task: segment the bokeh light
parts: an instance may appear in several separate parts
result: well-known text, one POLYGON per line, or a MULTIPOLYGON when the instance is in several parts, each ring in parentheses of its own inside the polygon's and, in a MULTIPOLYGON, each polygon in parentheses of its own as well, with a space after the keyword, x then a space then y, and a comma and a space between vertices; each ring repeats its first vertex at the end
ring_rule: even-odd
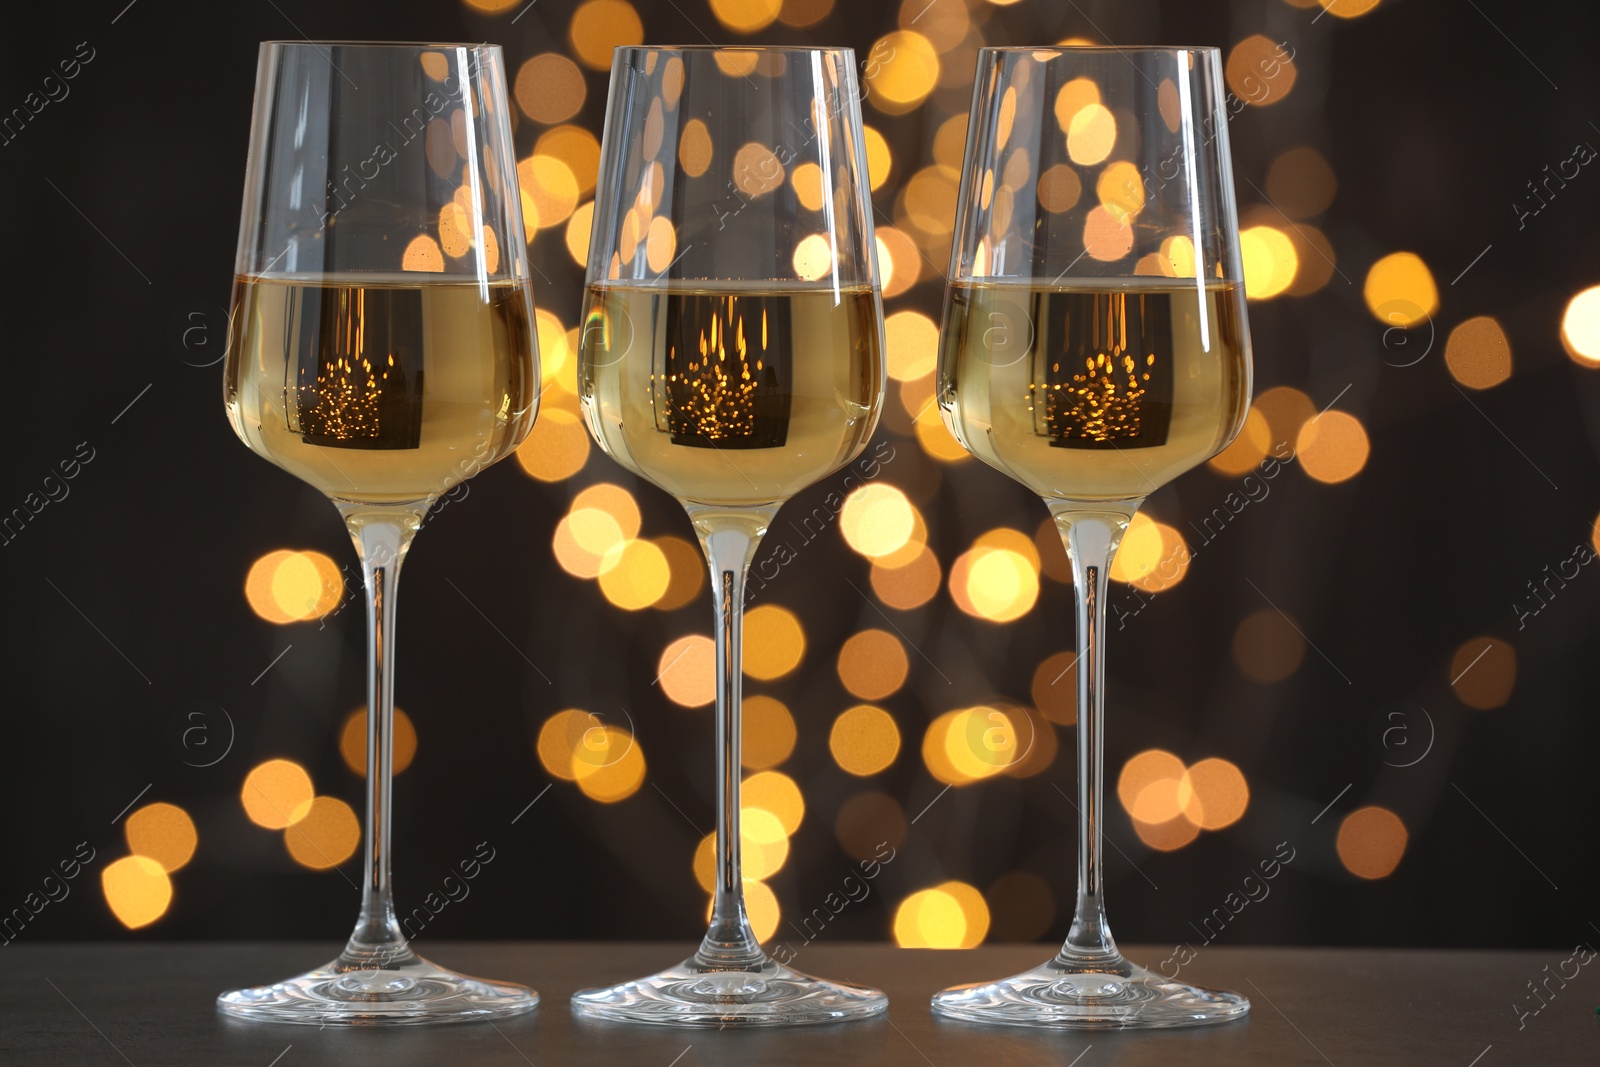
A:
POLYGON ((962 882, 950 881, 929 889, 920 890, 909 895, 897 907, 893 922, 893 936, 898 947, 943 949, 972 948, 982 943, 990 925, 988 906, 979 890, 962 882))
POLYGON ((766 604, 750 610, 744 616, 743 671, 748 677, 768 681, 783 677, 798 667, 804 655, 806 644, 803 629, 793 612, 776 605, 766 604))
POLYGON ((858 705, 848 709, 836 718, 829 735, 829 747, 835 761, 847 773, 860 777, 865 777, 879 773, 892 765, 899 753, 901 742, 900 731, 892 715, 880 708, 870 705, 858 705))
POLYGON ((1032 609, 1037 600, 1039 589, 1037 552, 1028 536, 1017 531, 1005 531, 1016 536, 1002 544, 984 540, 1000 531, 992 531, 977 542, 972 549, 958 557, 950 569, 949 584, 952 599, 964 613, 987 621, 1002 623, 1014 621, 1032 609))
POLYGON ((776 770, 766 770, 749 776, 743 780, 741 804, 744 810, 762 810, 776 817, 786 835, 797 833, 804 819, 805 803, 799 787, 788 775, 776 770))
POLYGON ((870 581, 875 594, 887 606, 903 611, 913 610, 926 604, 937 595, 942 581, 942 572, 935 552, 921 544, 910 561, 898 566, 888 566, 880 561, 875 561, 870 573, 870 581))
POLYGON ((1061 651, 1046 657, 1034 671, 1030 692, 1035 706, 1046 719, 1059 725, 1070 726, 1076 723, 1077 678, 1076 673, 1077 652, 1073 651, 1061 651))
POLYGON ((1255 34, 1240 41, 1229 53, 1225 66, 1225 79, 1233 93, 1248 104, 1256 106, 1270 106, 1287 96, 1295 84, 1297 73, 1293 60, 1280 44, 1263 35, 1255 34))
POLYGON ((657 545, 647 540, 631 539, 608 549, 599 578, 600 591, 611 604, 624 610, 637 611, 654 605, 666 594, 671 582, 670 566, 666 556, 657 545))
POLYGON ((1207 462, 1212 469, 1225 475, 1239 476, 1254 470, 1266 457, 1271 447, 1271 430, 1264 415, 1253 405, 1247 413, 1244 424, 1239 434, 1229 446, 1207 462))
MULTIPOLYGON (((364 777, 366 773, 367 710, 364 706, 355 710, 346 718, 340 734, 339 747, 342 758, 351 771, 364 777)), ((397 707, 393 709, 392 773, 398 775, 410 766, 416 753, 418 741, 413 722, 404 711, 397 707)))
POLYGON ((669 611, 685 607, 694 601, 706 580, 704 560, 700 548, 681 538, 670 536, 663 536, 654 540, 666 560, 669 568, 669 580, 666 590, 653 606, 658 610, 669 611))
POLYGON ((1301 665, 1305 652, 1305 641, 1292 621, 1274 608, 1262 608, 1243 619, 1235 630, 1232 642, 1232 655, 1241 672, 1254 681, 1264 684, 1278 682, 1292 675, 1301 665))
POLYGON ((1264 391, 1255 398, 1251 410, 1257 412, 1265 419, 1269 432, 1270 448, 1280 455, 1284 449, 1293 449, 1297 443, 1302 426, 1317 416, 1318 408, 1304 392, 1289 386, 1277 386, 1264 391))
POLYGON ((1212 831, 1221 830, 1238 821, 1248 809, 1250 790, 1242 771, 1229 760, 1218 758, 1207 758, 1196 762, 1185 771, 1179 783, 1178 798, 1183 816, 1201 829, 1212 831))
POLYGON ((675 640, 664 649, 658 665, 658 682, 668 699, 684 707, 700 707, 715 701, 715 648, 713 640, 708 636, 693 634, 675 640))
POLYGON ((852 635, 842 646, 837 663, 838 674, 842 684, 853 695, 862 700, 882 700, 896 692, 904 685, 909 671, 909 660, 903 644, 895 635, 880 629, 868 629, 852 635))
POLYGON ((1320 482, 1336 484, 1354 477, 1364 468, 1370 453, 1370 444, 1365 430, 1359 419, 1347 413, 1330 410, 1310 420, 1301 429, 1295 445, 1299 463, 1307 475, 1320 482))
POLYGON ((793 752, 797 738, 797 728, 792 714, 781 701, 762 693, 743 697, 741 709, 741 762, 744 768, 752 770, 764 770, 776 767, 785 762, 793 752))
POLYGON ((644 40, 642 23, 636 10, 625 0, 585 0, 571 16, 569 35, 575 55, 583 64, 596 71, 610 71, 614 47, 637 45, 644 40))
POLYGON ((781 0, 709 0, 710 8, 716 19, 729 29, 742 34, 751 34, 764 29, 778 18, 783 5, 781 0))
POLYGON ((1267 191, 1274 206, 1292 218, 1305 219, 1321 214, 1329 207, 1337 191, 1337 180, 1332 168, 1316 149, 1309 147, 1297 147, 1284 152, 1273 161, 1267 174, 1267 191))
POLYGON ((580 110, 586 98, 587 86, 581 70, 573 61, 558 53, 536 54, 521 65, 514 81, 513 94, 523 114, 536 122, 549 125, 565 122, 580 110))
POLYGON ((314 788, 309 774, 298 764, 285 759, 270 759, 256 766, 246 776, 240 794, 241 802, 248 818, 258 826, 274 830, 287 828, 307 814, 314 796, 314 788))
POLYGON ((285 830, 284 843, 291 858, 306 868, 318 870, 334 868, 354 855, 361 841, 361 823, 349 804, 335 797, 317 796, 307 805, 304 815, 285 830))
POLYGON ((1068 133, 1068 155, 1072 162, 1080 166, 1091 166, 1099 164, 1107 158, 1115 146, 1117 135, 1117 126, 1112 113, 1098 102, 1086 104, 1075 112, 1069 124, 1068 133))
POLYGON ((276 550, 258 558, 247 573, 244 590, 247 602, 254 613, 265 621, 282 624, 320 619, 343 601, 345 587, 342 572, 329 556, 315 551, 276 550))
POLYGON ((542 404, 538 417, 528 436, 516 451, 518 465, 528 475, 540 481, 554 483, 570 478, 585 466, 590 452, 590 438, 577 414, 553 406, 547 402, 542 404))
POLYGON ((1514 648, 1506 641, 1489 637, 1478 637, 1465 642, 1456 649, 1449 664, 1449 676, 1451 687, 1458 699, 1468 706, 1481 711, 1502 707, 1510 698, 1516 679, 1516 656, 1514 648))
POLYGON ((1293 242, 1285 232, 1274 227, 1265 225, 1244 228, 1239 235, 1240 251, 1243 262, 1245 291, 1248 299, 1255 300, 1269 299, 1285 292, 1293 284, 1299 265, 1298 256, 1293 242))
POLYGON ((940 61, 937 51, 927 37, 913 30, 898 30, 885 35, 876 42, 864 60, 865 79, 868 87, 866 98, 877 109, 889 114, 900 114, 913 110, 933 91, 940 74, 940 61))
POLYGON ((1404 855, 1409 835, 1402 820, 1393 812, 1378 806, 1367 806, 1354 811, 1341 822, 1336 841, 1337 852, 1345 868, 1360 878, 1374 880, 1386 877, 1395 870, 1404 855))
POLYGON ((901 489, 882 483, 870 483, 853 490, 846 498, 840 513, 840 527, 842 535, 851 548, 870 559, 890 556, 902 550, 912 538, 916 523, 916 511, 901 489))
POLYGON ((1377 320, 1386 326, 1413 327, 1425 322, 1438 308, 1438 290, 1432 275, 1422 258, 1412 252, 1397 252, 1381 257, 1369 270, 1363 288, 1363 295, 1368 308, 1377 320))
POLYGON ((644 781, 647 769, 642 747, 629 731, 620 727, 608 725, 597 730, 584 731, 582 744, 574 751, 571 765, 575 782, 586 796, 601 803, 614 803, 625 799, 636 793, 644 781))
POLYGON ((1461 322, 1450 332, 1445 349, 1445 362, 1452 377, 1462 385, 1478 390, 1491 388, 1507 380, 1512 373, 1512 356, 1508 338, 1493 316, 1477 316, 1461 322))
POLYGON ((144 855, 132 855, 115 860, 101 871, 101 881, 104 897, 114 916, 127 928, 136 929, 154 922, 166 913, 173 896, 172 884, 167 872, 159 862, 144 855))
POLYGON ((900 311, 887 316, 884 323, 886 350, 886 369, 889 377, 897 381, 905 381, 920 378, 934 371, 938 359, 939 329, 930 317, 916 311, 900 311))
POLYGON ((1584 290, 1573 296, 1566 306, 1562 319, 1560 337, 1565 350, 1574 361, 1584 366, 1600 366, 1600 286, 1595 286, 1584 290))
POLYGON ((195 852, 198 842, 197 830, 192 819, 183 808, 170 803, 156 802, 142 807, 128 816, 124 825, 125 837, 130 850, 134 855, 147 857, 155 861, 168 873, 175 872, 187 864, 195 852))

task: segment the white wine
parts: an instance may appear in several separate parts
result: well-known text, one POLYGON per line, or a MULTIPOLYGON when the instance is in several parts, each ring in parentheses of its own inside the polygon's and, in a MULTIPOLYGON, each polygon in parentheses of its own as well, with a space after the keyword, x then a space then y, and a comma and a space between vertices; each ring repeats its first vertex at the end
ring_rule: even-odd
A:
POLYGON ((718 282, 717 287, 590 285, 581 340, 579 392, 588 427, 605 452, 624 466, 689 504, 741 507, 780 503, 858 455, 876 426, 884 380, 878 294, 868 286, 839 288, 766 282, 744 286, 718 282))
POLYGON ((1248 403, 1250 371, 1237 285, 1140 278, 1110 283, 1041 287, 1031 283, 969 282, 950 286, 943 329, 937 398, 946 424, 966 450, 1048 499, 1115 500, 1139 498, 1222 450, 1241 427, 1248 403))
POLYGON ((379 504, 424 504, 515 449, 531 428, 537 409, 539 377, 530 284, 510 281, 417 281, 417 275, 246 275, 236 278, 225 381, 226 405, 235 432, 257 453, 339 501, 379 504))

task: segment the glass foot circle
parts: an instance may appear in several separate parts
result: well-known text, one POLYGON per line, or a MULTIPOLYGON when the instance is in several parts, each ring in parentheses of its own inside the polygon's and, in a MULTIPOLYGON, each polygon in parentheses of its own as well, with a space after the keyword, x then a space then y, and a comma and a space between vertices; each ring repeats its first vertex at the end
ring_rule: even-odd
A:
POLYGON ((885 1012, 888 998, 878 990, 815 978, 768 960, 746 970, 719 970, 704 968, 692 959, 655 975, 609 987, 578 991, 572 998, 572 1009, 579 1017, 690 1027, 763 1026, 801 1025, 867 1018, 885 1012))
POLYGON ((539 1003, 539 994, 521 985, 480 980, 440 968, 422 959, 399 967, 341 970, 335 963, 271 985, 229 991, 216 998, 219 1012, 246 1020, 316 1025, 399 1025, 434 1024, 504 1018, 533 1011, 539 1003))
POLYGON ((996 982, 955 987, 934 995, 932 1005, 936 1014, 966 1021, 1070 1029, 1135 1029, 1181 1027, 1220 1023, 1242 1018, 1249 1012, 1249 1000, 1239 994, 1190 986, 1124 961, 1105 970, 1076 971, 1054 960, 1039 968, 996 982))

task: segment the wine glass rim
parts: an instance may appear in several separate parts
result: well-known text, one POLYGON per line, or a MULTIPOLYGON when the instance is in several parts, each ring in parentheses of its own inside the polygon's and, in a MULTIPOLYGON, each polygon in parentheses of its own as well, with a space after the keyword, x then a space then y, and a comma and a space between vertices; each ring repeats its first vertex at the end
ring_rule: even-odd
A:
POLYGON ((642 53, 658 52, 663 53, 710 52, 748 52, 790 54, 832 53, 854 52, 852 46, 758 45, 726 45, 708 44, 662 45, 644 45, 617 46, 616 52, 642 53))
POLYGON ((344 40, 274 39, 260 42, 262 46, 284 47, 289 46, 321 48, 332 47, 392 48, 405 48, 421 50, 442 49, 499 49, 500 45, 485 41, 472 42, 393 41, 348 39, 344 40))
POLYGON ((1218 46, 1170 45, 1149 45, 1127 46, 1105 45, 1041 45, 1037 46, 986 46, 978 50, 982 53, 1013 54, 1046 52, 1061 55, 1084 52, 1151 54, 1204 53, 1220 53, 1218 46))

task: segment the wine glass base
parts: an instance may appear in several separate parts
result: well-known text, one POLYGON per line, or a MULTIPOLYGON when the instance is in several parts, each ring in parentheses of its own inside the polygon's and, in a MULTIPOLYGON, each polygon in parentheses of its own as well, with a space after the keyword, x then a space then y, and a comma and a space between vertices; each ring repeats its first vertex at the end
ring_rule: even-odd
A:
POLYGON ((887 996, 878 990, 811 977, 768 959, 747 969, 712 969, 690 960, 652 976, 608 987, 582 990, 572 996, 572 1009, 579 1017, 686 1027, 741 1027, 800 1025, 862 1019, 882 1014, 888 1006, 887 996))
POLYGON ((941 991, 931 999, 935 1014, 968 1021, 1079 1030, 1169 1028, 1221 1023, 1242 1018, 1249 1012, 1249 1000, 1238 994, 1187 985, 1124 961, 1097 971, 1078 970, 1054 960, 1036 969, 992 983, 961 986, 941 991))
POLYGON ((224 1015, 255 1021, 317 1025, 420 1025, 506 1018, 535 1010, 539 1002, 539 994, 521 985, 480 980, 450 971, 415 957, 412 962, 387 968, 341 969, 337 961, 307 973, 270 985, 230 991, 217 996, 217 1008, 224 1015))

